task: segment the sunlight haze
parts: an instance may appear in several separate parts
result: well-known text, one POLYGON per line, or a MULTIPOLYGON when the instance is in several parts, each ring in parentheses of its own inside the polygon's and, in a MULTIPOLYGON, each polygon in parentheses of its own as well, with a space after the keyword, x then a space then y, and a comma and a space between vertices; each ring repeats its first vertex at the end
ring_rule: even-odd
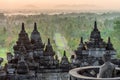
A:
POLYGON ((86 9, 99 10, 99 9, 102 10, 119 10, 120 8, 120 0, 0 0, 0 9, 84 9, 82 10, 86 9))

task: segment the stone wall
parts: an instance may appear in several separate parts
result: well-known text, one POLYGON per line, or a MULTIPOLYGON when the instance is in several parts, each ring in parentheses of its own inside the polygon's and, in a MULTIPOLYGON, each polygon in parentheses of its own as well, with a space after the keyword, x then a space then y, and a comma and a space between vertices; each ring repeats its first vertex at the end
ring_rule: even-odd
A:
POLYGON ((62 72, 64 73, 39 73, 37 74, 38 78, 38 80, 69 80, 70 77, 68 73, 66 72, 62 72))

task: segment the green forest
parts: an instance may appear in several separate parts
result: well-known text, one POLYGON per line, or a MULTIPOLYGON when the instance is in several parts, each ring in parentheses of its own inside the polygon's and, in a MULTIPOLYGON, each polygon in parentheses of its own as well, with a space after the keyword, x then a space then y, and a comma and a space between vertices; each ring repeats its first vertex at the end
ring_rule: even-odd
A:
POLYGON ((67 51, 67 55, 69 58, 72 53, 73 55, 75 48, 76 50, 78 46, 80 41, 80 37, 84 37, 84 41, 88 41, 90 36, 90 32, 92 31, 94 25, 94 21, 97 20, 98 28, 100 30, 101 34, 102 37, 105 42, 107 42, 108 37, 111 37, 111 40, 115 49, 116 49, 118 58, 120 58, 120 13, 114 12, 108 12, 106 13, 65 13, 55 14, 51 15, 47 14, 27 15, 13 15, 9 16, 5 15, 0 15, 0 56, 3 56, 1 57, 6 58, 6 56, 5 56, 7 52, 12 52, 13 54, 13 45, 15 45, 18 38, 18 35, 20 31, 21 27, 21 23, 24 22, 26 31, 29 35, 30 38, 30 36, 34 26, 34 22, 36 22, 43 42, 46 43, 47 43, 47 38, 50 38, 51 42, 56 53, 60 58, 63 54, 64 49, 65 50, 67 51))

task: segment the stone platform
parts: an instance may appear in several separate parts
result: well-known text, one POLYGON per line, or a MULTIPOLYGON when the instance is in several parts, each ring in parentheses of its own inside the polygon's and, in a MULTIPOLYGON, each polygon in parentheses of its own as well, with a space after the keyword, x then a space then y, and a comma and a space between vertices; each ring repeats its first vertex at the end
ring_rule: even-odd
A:
POLYGON ((76 68, 69 71, 70 77, 71 75, 71 80, 120 80, 120 76, 119 78, 120 74, 119 76, 120 70, 120 68, 116 68, 117 72, 117 76, 113 78, 97 78, 97 75, 99 71, 100 66, 90 66, 86 67, 76 68))

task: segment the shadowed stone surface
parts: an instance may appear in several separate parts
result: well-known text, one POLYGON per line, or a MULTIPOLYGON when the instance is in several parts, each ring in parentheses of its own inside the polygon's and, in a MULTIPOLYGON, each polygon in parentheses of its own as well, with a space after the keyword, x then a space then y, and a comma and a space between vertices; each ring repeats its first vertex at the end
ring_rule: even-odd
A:
MULTIPOLYGON (((120 75, 118 74, 117 73, 116 77, 112 78, 97 78, 97 74, 99 71, 100 66, 90 66, 86 67, 76 68, 69 71, 70 77, 71 75, 71 80, 120 80, 120 75), (94 75, 91 71, 94 71, 95 73, 94 75)), ((120 68, 116 68, 116 70, 119 74, 120 71, 120 68)))

